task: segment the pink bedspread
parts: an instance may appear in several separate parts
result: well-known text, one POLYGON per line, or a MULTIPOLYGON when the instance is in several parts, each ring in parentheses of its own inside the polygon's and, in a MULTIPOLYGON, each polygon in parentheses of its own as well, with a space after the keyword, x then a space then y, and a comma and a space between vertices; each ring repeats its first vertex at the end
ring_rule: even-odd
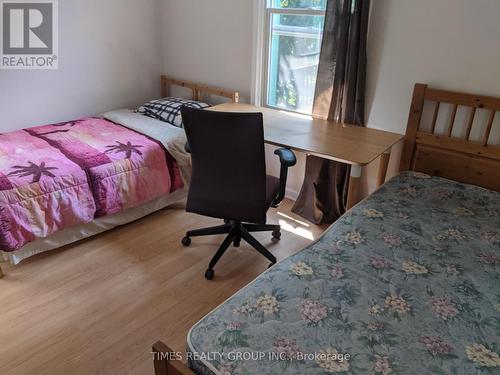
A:
POLYGON ((137 206, 181 188, 183 184, 176 161, 160 143, 144 135, 104 119, 87 118, 82 120, 27 129, 0 135, 0 250, 13 251, 38 238, 42 238, 73 225, 87 223, 97 217, 115 213, 127 208, 137 206))

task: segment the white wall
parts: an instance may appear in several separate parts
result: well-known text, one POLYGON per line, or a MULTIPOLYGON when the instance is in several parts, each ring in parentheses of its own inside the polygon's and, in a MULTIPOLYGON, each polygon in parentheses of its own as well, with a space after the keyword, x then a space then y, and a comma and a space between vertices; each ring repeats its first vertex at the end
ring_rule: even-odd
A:
MULTIPOLYGON (((60 68, 56 71, 0 71, 0 131, 4 131, 93 114, 119 107, 134 106, 147 99, 158 95, 158 75, 162 72, 173 76, 240 91, 245 102, 250 98, 253 33, 253 0, 105 0, 60 0, 60 68)), ((413 84, 419 82, 450 89, 500 96, 500 0, 373 0, 368 52, 367 125, 404 134, 413 84)), ((289 190, 293 197, 300 189, 304 167, 304 155, 299 155, 299 164, 289 176, 289 190)), ((377 163, 366 170, 365 192, 373 189, 377 163)), ((389 169, 394 173, 399 160, 399 152, 394 152, 389 169)), ((269 168, 277 174, 278 163, 270 163, 269 168)), ((267 159, 275 160, 270 148, 267 159)))
MULTIPOLYGON (((253 16, 253 0, 212 0, 208 1, 190 0, 163 0, 163 14, 162 35, 164 48, 164 73, 175 77, 233 90, 239 91, 243 102, 250 102, 252 79, 253 16)), ((290 173, 288 187, 290 196, 295 197, 300 189, 302 182, 305 159, 304 155, 298 155, 299 163, 290 173)), ((268 167, 273 174, 279 175, 279 164, 270 162, 268 167)), ((278 159, 273 154, 273 148, 268 146, 266 156, 269 161, 278 159)))
POLYGON ((192 0, 162 0, 162 29, 164 64, 164 73, 175 77, 239 91, 243 100, 248 100, 250 96, 252 53, 252 17, 253 5, 252 0, 212 0, 208 1, 192 0))
MULTIPOLYGON (((369 40, 367 96, 367 122, 368 126, 401 133, 405 131, 413 84, 419 82, 450 89, 500 96, 500 0, 373 0, 369 40)), ((252 0, 214 0, 201 2, 194 0, 163 0, 163 16, 164 62, 165 72, 172 75, 239 90, 248 98, 251 89, 252 0)), ((304 157, 299 155, 301 161, 290 176, 289 190, 296 192, 300 189, 303 173, 304 157)), ((377 162, 366 170, 365 192, 374 188, 377 162)), ((394 173, 399 162, 400 150, 396 149, 391 159, 390 172, 394 173)), ((275 172, 279 169, 275 162, 269 167, 275 172)), ((269 150, 268 160, 272 160, 272 154, 269 150)))
POLYGON ((54 71, 12 71, 0 70, 0 128, 1 132, 90 115, 121 107, 136 106, 147 99, 157 96, 159 92, 159 76, 161 71, 162 47, 160 29, 161 20, 159 12, 160 0, 60 0, 59 5, 60 18, 59 46, 60 58, 59 69, 54 71))
POLYGON ((427 83, 432 86, 487 95, 500 96, 500 0, 375 0, 373 4, 369 43, 368 81, 367 94, 368 124, 375 127, 401 133, 405 131, 409 105, 414 82, 427 83))
MULTIPOLYGON (((414 82, 425 83, 435 87, 487 95, 500 96, 500 1, 496 0, 373 0, 368 49, 367 118, 368 126, 400 133, 405 133, 414 82)), ((400 152, 395 152, 391 161, 390 172, 394 173, 399 161, 400 152)), ((367 172, 369 177, 376 175, 373 166, 367 172)), ((370 191, 374 188, 372 177, 368 178, 370 191)))

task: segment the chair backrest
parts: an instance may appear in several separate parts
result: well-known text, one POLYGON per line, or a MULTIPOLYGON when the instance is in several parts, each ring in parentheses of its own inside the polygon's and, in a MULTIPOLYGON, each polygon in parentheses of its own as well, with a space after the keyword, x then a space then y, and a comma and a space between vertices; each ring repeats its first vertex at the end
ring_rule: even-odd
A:
POLYGON ((192 158, 192 175, 186 210, 192 212, 213 217, 241 221, 260 223, 266 223, 266 175, 263 124, 263 118, 261 113, 229 113, 195 109, 184 107, 181 112, 192 158))

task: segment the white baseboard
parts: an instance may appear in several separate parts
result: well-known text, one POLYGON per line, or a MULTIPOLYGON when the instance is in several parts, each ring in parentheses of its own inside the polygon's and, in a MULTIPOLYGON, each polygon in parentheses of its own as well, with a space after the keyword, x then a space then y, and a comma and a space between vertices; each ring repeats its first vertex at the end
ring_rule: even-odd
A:
POLYGON ((299 195, 299 192, 288 188, 286 190, 285 197, 293 201, 296 201, 299 195))

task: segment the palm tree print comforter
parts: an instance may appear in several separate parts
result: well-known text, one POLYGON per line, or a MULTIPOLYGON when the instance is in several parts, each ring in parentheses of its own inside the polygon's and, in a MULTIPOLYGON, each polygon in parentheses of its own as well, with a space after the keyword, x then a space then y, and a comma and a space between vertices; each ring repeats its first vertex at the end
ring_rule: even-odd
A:
POLYGON ((499 346, 500 324, 500 193, 421 174, 408 172, 397 176, 335 223, 320 240, 266 272, 194 326, 188 337, 188 351, 191 367, 201 374, 360 374, 384 375, 407 374, 500 374, 499 346))
POLYGON ((176 161, 159 142, 123 126, 101 118, 86 118, 81 120, 32 128, 0 135, 0 250, 13 251, 38 238, 43 238, 70 226, 90 222, 96 217, 116 213, 124 209, 136 206, 181 188, 183 184, 176 161))

